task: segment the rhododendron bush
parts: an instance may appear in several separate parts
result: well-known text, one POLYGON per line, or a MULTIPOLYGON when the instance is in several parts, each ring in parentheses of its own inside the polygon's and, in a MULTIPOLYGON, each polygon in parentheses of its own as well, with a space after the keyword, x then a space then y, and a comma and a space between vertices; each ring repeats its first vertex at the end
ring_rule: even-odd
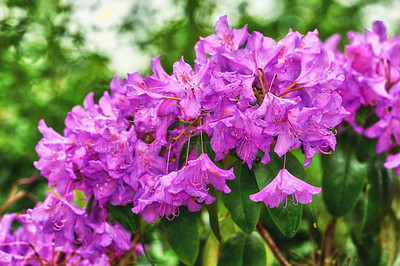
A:
POLYGON ((152 75, 144 77, 138 72, 129 74, 121 81, 117 75, 110 83, 111 93, 106 92, 96 104, 92 93, 85 98, 83 105, 74 107, 66 116, 64 133, 57 133, 41 119, 39 129, 43 136, 36 148, 39 158, 34 165, 48 181, 49 189, 46 200, 24 213, 3 214, 0 224, 0 263, 17 265, 87 265, 130 264, 145 256, 151 264, 163 264, 152 257, 152 236, 157 232, 182 263, 190 265, 265 265, 272 262, 272 255, 282 264, 297 263, 321 264, 329 262, 344 264, 347 257, 332 252, 335 228, 339 217, 345 217, 347 230, 351 231, 354 258, 361 263, 376 265, 383 259, 394 261, 397 254, 382 255, 381 227, 390 215, 396 229, 399 222, 391 207, 395 192, 395 174, 400 175, 400 36, 388 37, 383 22, 375 22, 372 29, 363 34, 351 32, 344 53, 337 50, 339 36, 333 36, 324 42, 319 39, 317 30, 304 35, 290 30, 284 38, 276 41, 258 32, 248 33, 247 28, 231 29, 224 15, 216 22, 215 33, 199 40, 195 45, 196 59, 193 67, 182 58, 173 65, 173 74, 166 73, 160 63, 160 55, 151 61, 152 75), (292 256, 282 240, 302 235, 315 247, 302 258, 292 256), (323 179, 309 174, 317 163, 323 179), (330 218, 318 221, 324 211, 330 218))

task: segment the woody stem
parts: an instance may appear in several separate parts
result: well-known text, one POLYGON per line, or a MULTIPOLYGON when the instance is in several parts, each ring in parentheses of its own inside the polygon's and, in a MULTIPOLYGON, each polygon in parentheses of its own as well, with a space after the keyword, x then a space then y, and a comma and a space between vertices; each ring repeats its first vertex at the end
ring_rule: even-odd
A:
POLYGON ((193 124, 199 120, 197 119, 194 120, 180 133, 177 137, 173 138, 173 140, 174 142, 178 140, 193 124))
POLYGON ((258 220, 257 227, 256 225, 257 230, 261 236, 267 244, 273 253, 275 257, 281 264, 282 265, 286 266, 290 266, 291 264, 284 258, 276 244, 273 240, 269 234, 263 227, 259 221, 258 220))

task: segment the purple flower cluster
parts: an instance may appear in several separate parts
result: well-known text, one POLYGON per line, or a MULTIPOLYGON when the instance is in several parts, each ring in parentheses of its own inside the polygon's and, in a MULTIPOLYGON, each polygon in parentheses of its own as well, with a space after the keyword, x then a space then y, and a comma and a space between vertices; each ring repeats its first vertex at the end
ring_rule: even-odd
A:
POLYGON ((131 234, 124 229, 121 225, 116 222, 114 226, 105 221, 99 222, 95 216, 88 217, 86 210, 78 208, 66 201, 58 198, 52 194, 49 194, 44 202, 40 204, 33 209, 28 209, 27 214, 18 215, 14 214, 5 214, 0 222, 0 264, 24 265, 57 264, 61 263, 75 265, 109 265, 109 260, 120 256, 131 249, 131 234), (17 220, 21 225, 15 232, 11 232, 11 225, 17 220))
MULTIPOLYGON (((343 105, 351 114, 345 118, 358 133, 363 134, 369 138, 377 138, 376 153, 388 152, 390 154, 384 166, 390 169, 397 168, 397 174, 400 174, 400 35, 396 36, 392 38, 388 38, 384 24, 380 21, 376 21, 373 25, 373 31, 366 29, 364 36, 363 34, 353 32, 347 33, 351 43, 345 47, 345 54, 336 51, 336 57, 342 73, 347 77, 340 88, 340 92, 343 99, 343 105), (376 115, 377 122, 372 125, 365 124, 368 120, 357 121, 357 116, 362 116, 363 109, 367 111, 366 119, 376 115)), ((334 35, 327 41, 326 45, 330 50, 335 51, 339 37, 334 35)))
MULTIPOLYGON (((335 53, 319 40, 317 30, 304 36, 290 30, 286 37, 276 42, 258 32, 248 33, 247 28, 231 29, 228 24, 227 17, 223 16, 217 21, 214 34, 200 40, 195 46, 196 57, 194 69, 182 59, 173 65, 173 72, 170 76, 162 68, 159 56, 151 61, 152 75, 143 77, 138 73, 129 74, 121 83, 117 75, 110 84, 111 94, 105 92, 96 105, 92 93, 87 96, 83 105, 74 107, 65 119, 65 128, 62 135, 47 126, 43 120, 38 125, 43 136, 36 148, 39 159, 34 165, 48 181, 57 196, 49 194, 45 202, 23 215, 5 215, 1 221, 0 260, 10 263, 38 258, 52 262, 63 260, 85 264, 107 264, 109 257, 118 256, 130 249, 131 235, 116 222, 108 223, 108 206, 132 206, 132 212, 140 215, 150 224, 158 218, 172 219, 179 214, 179 208, 183 205, 193 212, 201 209, 203 204, 210 204, 216 199, 208 193, 210 186, 225 193, 231 192, 225 181, 235 179, 234 171, 219 168, 215 163, 234 153, 251 169, 256 158, 262 153, 261 163, 268 164, 271 149, 281 157, 291 150, 302 148, 305 155, 304 167, 308 166, 316 152, 330 153, 336 146, 335 129, 349 113, 344 109, 338 89, 345 77, 336 62, 335 53), (90 215, 71 203, 77 190, 85 193, 87 199, 93 198, 90 215), (11 233, 11 224, 17 219, 22 225, 17 231, 11 233), (205 145, 215 153, 215 159, 203 152, 205 145), (211 138, 209 143, 203 142, 207 135, 211 138)), ((292 199, 303 204, 311 202, 313 196, 321 191, 290 174, 284 167, 273 181, 258 193, 250 196, 252 201, 264 201, 269 207, 277 207, 291 193, 292 199)), ((397 87, 393 86, 391 92, 380 95, 388 101, 393 98, 397 87)), ((385 115, 398 112, 398 101, 385 115)), ((391 79, 395 80, 399 72, 392 72, 391 79)), ((382 125, 378 127, 385 132, 387 127, 382 125)))
MULTIPOLYGON (((336 146, 335 128, 348 113, 342 106, 342 99, 337 90, 344 78, 335 62, 334 53, 325 47, 318 38, 318 31, 310 32, 305 36, 290 30, 285 38, 277 42, 256 32, 250 35, 246 27, 238 30, 230 28, 225 15, 217 21, 215 28, 216 33, 200 40, 195 46, 197 58, 194 69, 182 59, 174 64, 172 75, 167 74, 160 65, 160 56, 151 61, 152 76, 143 77, 138 73, 129 74, 121 83, 116 76, 111 83, 111 97, 106 91, 97 104, 93 102, 93 94, 88 94, 83 107, 74 107, 65 120, 66 127, 62 136, 41 122, 38 127, 44 136, 36 148, 40 158, 35 165, 48 180, 50 186, 57 184, 54 190, 67 200, 72 199, 74 189, 83 190, 88 198, 93 197, 96 205, 103 206, 108 202, 115 205, 133 204, 132 211, 151 223, 158 217, 171 219, 179 214, 179 206, 186 205, 191 212, 201 210, 201 203, 210 204, 215 200, 208 192, 208 185, 229 194, 225 181, 234 179, 233 169, 223 170, 216 166, 206 153, 197 154, 198 146, 210 145, 215 154, 215 161, 223 160, 231 150, 235 150, 238 157, 251 168, 259 150, 263 151, 262 163, 268 163, 271 147, 280 156, 284 156, 289 150, 303 148, 305 155, 304 167, 308 166, 316 152, 330 153, 336 146), (201 143, 191 150, 190 139, 206 133, 211 137, 210 143, 201 143), (178 163, 183 156, 183 166, 178 163)), ((312 201, 307 193, 316 194, 321 190, 306 187, 290 175, 279 182, 292 182, 296 191, 304 191, 296 196, 302 204, 312 201)), ((284 190, 282 185, 276 187, 284 194, 294 194, 293 190, 284 190)), ((277 206, 283 200, 279 197, 269 206, 277 206)), ((262 190, 266 197, 270 196, 270 190, 262 190)))

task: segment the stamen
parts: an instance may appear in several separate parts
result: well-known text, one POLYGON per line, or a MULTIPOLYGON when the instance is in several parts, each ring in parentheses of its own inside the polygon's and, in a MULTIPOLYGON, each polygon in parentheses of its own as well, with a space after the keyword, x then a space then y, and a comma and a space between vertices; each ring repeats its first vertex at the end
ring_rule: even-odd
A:
POLYGON ((64 199, 65 199, 70 189, 72 182, 72 181, 70 178, 65 194, 64 195, 64 199))
POLYGON ((295 192, 293 195, 292 193, 292 198, 293 204, 297 206, 298 204, 298 200, 295 192), (294 203, 294 200, 296 200, 296 203, 294 203))
POLYGON ((261 86, 263 93, 264 97, 265 95, 265 90, 261 75, 260 73, 258 76, 261 86))
POLYGON ((322 150, 321 149, 318 145, 316 148, 322 153, 327 155, 332 154, 332 151, 327 152, 322 150))
POLYGON ((200 170, 198 165, 196 168, 196 171, 194 171, 193 175, 190 176, 190 181, 193 185, 195 189, 202 190, 204 190, 202 179, 201 180, 202 175, 200 175, 201 169, 200 170), (198 180, 198 177, 200 177, 200 180, 198 180))
POLYGON ((165 203, 160 203, 158 210, 159 215, 158 216, 160 219, 164 216, 165 212, 165 203))
POLYGON ((167 216, 166 217, 167 220, 170 221, 174 220, 175 217, 179 216, 180 211, 178 210, 180 209, 174 206, 173 208, 171 205, 168 205, 168 212, 170 212, 171 210, 171 214, 167 216), (174 208, 175 208, 175 209, 172 213, 171 209, 174 208), (172 218, 169 217, 172 215, 172 218), (177 214, 175 213, 176 211, 177 213, 177 214))
MULTIPOLYGON (((166 172, 166 176, 168 173, 168 169, 169 165, 170 155, 172 143, 172 141, 169 146, 169 148, 167 158, 166 172)), ((189 137, 189 142, 190 140, 190 135, 189 137)))
POLYGON ((175 212, 173 213, 174 217, 176 217, 180 215, 180 209, 181 208, 177 207, 175 212))
POLYGON ((20 245, 28 245, 29 247, 30 243, 21 241, 15 241, 17 242, 12 242, 0 243, 0 246, 5 246, 20 245))
POLYGON ((106 217, 104 209, 104 206, 102 205, 100 206, 99 206, 101 210, 101 212, 103 216, 103 221, 106 222, 106 218, 104 217, 106 217))
POLYGON ((297 82, 296 81, 294 82, 286 89, 277 97, 281 97, 286 94, 294 91, 299 90, 304 88, 304 86, 293 88, 293 87, 297 85, 297 82))
MULTIPOLYGON (((287 205, 287 194, 286 196, 286 202, 284 207, 282 208, 285 209, 286 209, 287 205)), ((285 153, 285 157, 286 159, 286 155, 285 153)))
POLYGON ((243 165, 251 153, 251 145, 248 136, 245 136, 240 139, 238 144, 237 147, 237 154, 239 157, 243 157, 243 161, 242 163, 243 165))
POLYGON ((321 136, 326 137, 331 135, 331 132, 330 132, 327 134, 325 134, 319 130, 313 121, 311 121, 311 122, 313 126, 321 136))
MULTIPOLYGON (((261 68, 258 69, 262 72, 263 79, 265 84, 266 89, 267 87, 268 92, 270 92, 270 89, 269 89, 265 74, 263 69, 261 68)), ((265 91, 263 91, 263 95, 265 98, 265 91)))
POLYGON ((284 158, 284 162, 283 169, 285 169, 286 159, 286 154, 285 152, 284 158))
POLYGON ((174 97, 164 96, 164 99, 168 99, 181 101, 182 100, 178 97, 174 97))
POLYGON ((290 121, 289 119, 287 120, 290 126, 290 127, 295 135, 295 136, 299 138, 300 134, 301 133, 297 132, 299 131, 297 128, 298 131, 296 131, 295 127, 293 125, 290 121))
POLYGON ((59 231, 63 229, 64 227, 64 223, 69 219, 62 219, 60 220, 56 220, 52 221, 53 223, 53 228, 55 231, 59 231))
POLYGON ((276 95, 277 83, 277 74, 274 74, 273 79, 272 77, 271 84, 269 90, 270 92, 272 88, 272 86, 273 82, 274 84, 274 91, 274 95, 276 95), (275 80, 275 84, 274 82, 274 78, 275 80))
POLYGON ((258 89, 254 87, 253 90, 256 97, 260 102, 263 102, 263 98, 258 94, 257 90, 258 89))
POLYGON ((177 137, 173 138, 173 140, 174 142, 178 140, 193 124, 198 121, 198 118, 194 120, 188 124, 188 125, 177 137))
MULTIPOLYGON (((202 132, 203 130, 200 131, 201 142, 202 154, 204 154, 203 143, 203 139, 202 132)), ((200 128, 202 125, 202 119, 200 119, 200 128)))

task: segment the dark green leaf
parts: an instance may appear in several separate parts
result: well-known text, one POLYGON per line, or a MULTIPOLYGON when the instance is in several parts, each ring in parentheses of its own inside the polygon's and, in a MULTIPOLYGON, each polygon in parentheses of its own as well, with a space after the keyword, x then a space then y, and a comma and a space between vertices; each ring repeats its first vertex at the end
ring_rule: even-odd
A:
POLYGON ((324 157, 323 168, 324 168, 322 184, 323 198, 328 210, 333 216, 338 217, 342 216, 351 210, 355 205, 360 196, 361 191, 364 184, 367 171, 367 165, 358 161, 355 155, 357 140, 357 135, 353 132, 349 131, 345 131, 337 137, 337 141, 336 150, 330 155, 324 157))
POLYGON ((179 258, 182 262, 188 265, 193 265, 195 262, 199 252, 199 244, 200 240, 197 221, 198 217, 196 213, 192 213, 188 211, 184 207, 180 207, 180 215, 172 221, 166 219, 162 219, 161 223, 166 235, 169 244, 179 258))
POLYGON ((370 139, 368 138, 363 135, 359 135, 358 138, 358 143, 356 149, 356 155, 357 159, 361 162, 365 162, 366 161, 371 157, 375 155, 375 149, 377 141, 377 139, 370 139))
POLYGON ((368 118, 371 114, 374 111, 372 111, 370 106, 369 105, 367 106, 361 106, 357 111, 355 120, 358 125, 363 126, 366 122, 368 118))
POLYGON ((369 161, 368 170, 368 183, 366 191, 363 220, 362 223, 362 232, 373 231, 379 231, 382 222, 390 209, 393 193, 392 188, 395 188, 391 171, 383 167, 383 164, 386 158, 385 154, 373 156, 369 161))
POLYGON ((274 240, 278 242, 281 241, 287 241, 287 237, 283 235, 279 228, 276 225, 271 216, 269 212, 269 208, 264 204, 262 204, 260 212, 260 217, 259 221, 261 224, 268 232, 274 240))
POLYGON ((313 195, 312 201, 309 205, 311 210, 311 212, 314 222, 316 222, 318 217, 317 217, 319 201, 320 198, 319 195, 313 195))
POLYGON ((301 204, 295 205, 291 203, 291 196, 288 196, 286 208, 283 207, 286 205, 285 199, 278 207, 268 209, 271 216, 274 222, 279 229, 285 237, 292 238, 296 234, 300 226, 303 210, 303 205, 301 204))
POLYGON ((218 208, 218 203, 219 199, 218 198, 218 194, 214 187, 210 186, 209 189, 209 194, 217 199, 212 203, 208 205, 206 205, 207 211, 208 209, 210 225, 213 232, 218 241, 221 242, 221 237, 219 225, 218 208))
POLYGON ((362 222, 360 218, 363 214, 365 204, 364 197, 361 198, 353 209, 351 213, 351 219, 349 223, 351 227, 351 234, 353 242, 356 246, 359 259, 362 265, 379 265, 381 258, 382 253, 382 249, 380 241, 380 235, 379 230, 369 230, 368 232, 364 232, 361 230, 362 226, 362 222))
POLYGON ((94 195, 92 195, 88 202, 87 206, 86 207, 86 212, 88 215, 89 216, 90 216, 94 200, 94 195))
POLYGON ((378 121, 379 121, 379 117, 376 114, 372 106, 368 105, 369 106, 361 106, 358 110, 356 114, 356 119, 355 119, 357 124, 365 128, 367 128, 369 127, 378 121))
MULTIPOLYGON (((302 203, 297 205, 292 204, 291 196, 288 196, 287 203, 287 207, 283 208, 286 204, 285 200, 276 208, 268 208, 270 214, 272 219, 284 236, 291 238, 296 234, 299 228, 303 211, 302 203)), ((272 152, 270 154, 271 160, 267 165, 260 164, 254 170, 257 182, 260 190, 262 189, 271 182, 283 167, 284 161, 284 157, 279 157, 276 153, 272 152)), ((290 173, 302 180, 307 181, 307 177, 303 167, 296 157, 292 153, 287 153, 285 167, 290 173)))
POLYGON ((223 203, 230 212, 233 220, 245 233, 250 234, 253 232, 259 217, 260 202, 254 202, 249 199, 249 195, 259 192, 253 171, 252 172, 247 165, 239 161, 233 164, 234 169, 234 173, 236 177, 234 180, 227 180, 227 184, 231 191, 230 193, 222 195, 223 203))
POLYGON ((258 266, 262 266, 266 265, 266 252, 263 243, 258 234, 254 233, 250 235, 247 235, 241 232, 238 232, 231 236, 228 240, 223 247, 220 258, 218 262, 218 266, 258 266))
POLYGON ((229 212, 224 205, 225 204, 220 204, 219 209, 219 215, 220 217, 224 217, 220 222, 220 231, 221 237, 223 242, 226 242, 232 234, 238 231, 237 227, 229 214, 229 212))
POLYGON ((380 241, 379 236, 379 235, 378 233, 372 236, 368 234, 369 235, 363 235, 360 240, 355 242, 357 249, 359 258, 362 262, 362 265, 368 265, 372 266, 379 265, 380 259, 381 261, 382 249, 380 241))
POLYGON ((110 204, 108 204, 108 208, 110 213, 110 221, 114 221, 115 220, 119 222, 125 229, 131 232, 136 234, 138 229, 139 224, 138 215, 134 214, 131 210, 132 209, 132 205, 122 206, 114 206, 110 204))

